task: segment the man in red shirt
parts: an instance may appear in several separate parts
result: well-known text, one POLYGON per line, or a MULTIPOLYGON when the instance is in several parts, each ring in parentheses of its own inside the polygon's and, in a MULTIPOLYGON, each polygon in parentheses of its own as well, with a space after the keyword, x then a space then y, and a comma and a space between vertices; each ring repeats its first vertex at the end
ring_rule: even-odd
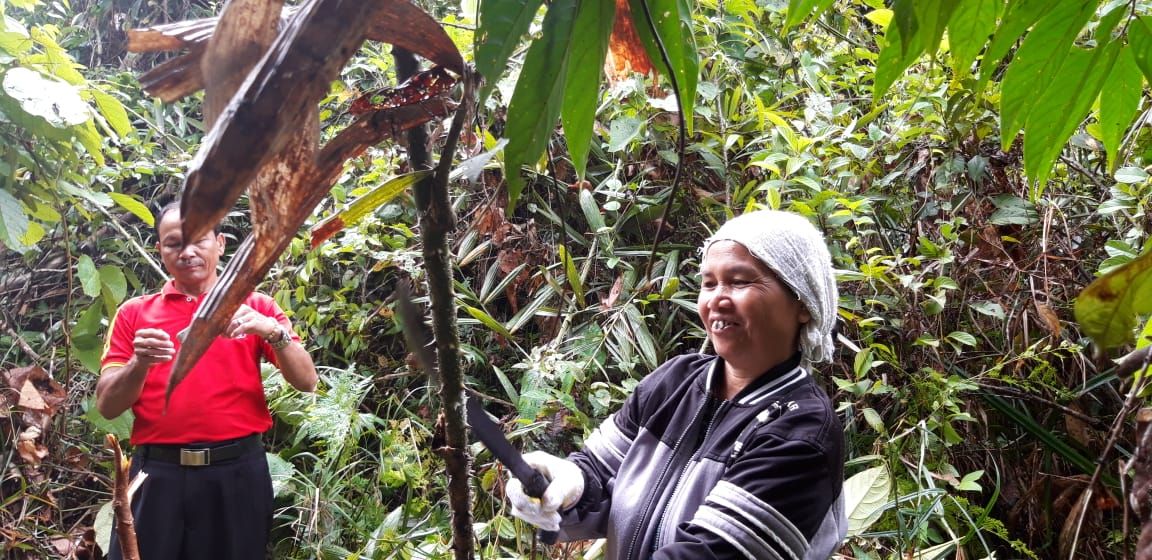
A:
MULTIPOLYGON (((131 299, 121 306, 109 330, 96 389, 98 411, 106 418, 115 418, 131 407, 135 416, 130 442, 135 446, 131 474, 148 473, 143 485, 136 491, 132 506, 142 558, 181 560, 250 560, 264 557, 272 518, 272 486, 260 435, 272 426, 260 375, 261 356, 278 366, 285 380, 300 391, 313 392, 318 381, 313 361, 276 302, 263 293, 251 293, 232 318, 227 331, 214 342, 176 390, 164 412, 164 394, 179 345, 177 334, 188 326, 202 299, 218 280, 217 264, 224 251, 224 237, 216 230, 189 244, 183 243, 178 201, 162 208, 157 221, 158 249, 164 267, 172 276, 160 292, 131 299)), ((119 544, 114 534, 109 559, 120 560, 119 544)))

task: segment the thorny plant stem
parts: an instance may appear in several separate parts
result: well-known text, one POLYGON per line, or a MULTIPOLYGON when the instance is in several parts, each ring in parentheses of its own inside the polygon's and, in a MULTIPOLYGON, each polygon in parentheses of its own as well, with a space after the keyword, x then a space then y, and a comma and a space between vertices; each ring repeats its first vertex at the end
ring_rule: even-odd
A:
MULTIPOLYGON (((426 271, 439 381, 438 394, 440 399, 445 445, 438 451, 446 462, 454 555, 457 560, 471 560, 474 556, 471 507, 470 470, 464 409, 464 384, 459 359, 459 337, 456 328, 456 310, 447 238, 455 223, 448 192, 448 178, 458 138, 470 112, 472 91, 470 74, 464 77, 464 98, 454 117, 435 176, 417 183, 414 194, 426 271)), ((431 169, 426 126, 420 125, 407 132, 409 161, 413 170, 431 169)), ((418 71, 417 61, 412 53, 395 47, 392 52, 396 65, 398 81, 403 81, 418 71)))

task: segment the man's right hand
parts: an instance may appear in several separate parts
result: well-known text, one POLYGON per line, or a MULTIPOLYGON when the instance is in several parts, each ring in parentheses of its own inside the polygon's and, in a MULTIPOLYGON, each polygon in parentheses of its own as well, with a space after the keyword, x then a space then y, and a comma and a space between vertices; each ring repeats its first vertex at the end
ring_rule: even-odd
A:
POLYGON ((139 365, 148 366, 169 361, 175 356, 175 347, 170 337, 164 330, 146 328, 137 330, 133 342, 134 356, 139 365))

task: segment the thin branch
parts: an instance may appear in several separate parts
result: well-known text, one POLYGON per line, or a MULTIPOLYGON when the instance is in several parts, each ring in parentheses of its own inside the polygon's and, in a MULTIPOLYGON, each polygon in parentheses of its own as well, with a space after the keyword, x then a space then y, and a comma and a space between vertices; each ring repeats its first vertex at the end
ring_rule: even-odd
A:
POLYGON ((120 232, 123 237, 145 260, 157 273, 159 277, 167 281, 168 275, 160 265, 156 262, 151 253, 138 243, 134 237, 120 224, 118 219, 114 217, 104 208, 98 205, 95 205, 97 209, 107 217, 111 225, 120 232))
POLYGON ((1059 159, 1071 168, 1083 175, 1095 185, 1102 189, 1107 190, 1109 186, 1097 175, 1088 170, 1075 161, 1062 154, 1059 159))

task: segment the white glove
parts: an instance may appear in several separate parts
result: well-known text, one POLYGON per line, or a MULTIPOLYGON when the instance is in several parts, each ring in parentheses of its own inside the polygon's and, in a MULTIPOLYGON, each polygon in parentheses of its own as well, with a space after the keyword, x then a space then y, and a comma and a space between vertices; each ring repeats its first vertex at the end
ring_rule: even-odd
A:
POLYGON ((573 506, 578 502, 584 491, 584 476, 580 468, 573 462, 539 451, 524 454, 524 460, 543 475, 550 482, 542 498, 533 498, 526 494, 520 481, 513 478, 506 484, 506 494, 512 507, 513 515, 546 531, 558 531, 561 517, 559 512, 573 506))

